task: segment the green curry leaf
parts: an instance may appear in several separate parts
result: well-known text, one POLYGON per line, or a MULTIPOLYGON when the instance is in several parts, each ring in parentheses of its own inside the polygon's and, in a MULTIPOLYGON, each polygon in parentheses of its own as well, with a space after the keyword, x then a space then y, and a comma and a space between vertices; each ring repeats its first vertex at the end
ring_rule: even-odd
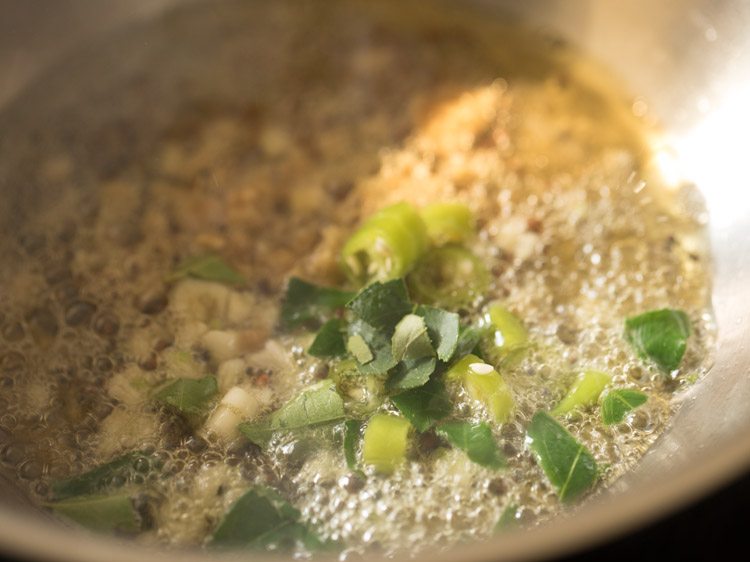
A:
POLYGON ((240 424, 238 428, 242 434, 252 442, 262 447, 266 446, 274 433, 281 431, 292 431, 340 420, 344 418, 345 414, 343 401, 337 392, 334 382, 327 379, 309 387, 285 404, 266 419, 259 422, 247 422, 240 424))
POLYGON ((495 532, 504 531, 516 526, 519 522, 518 518, 519 512, 519 508, 517 504, 510 503, 503 511, 495 526, 495 532))
POLYGON ((357 317, 377 330, 389 337, 396 325, 404 316, 412 311, 412 305, 409 299, 405 284, 401 278, 385 282, 376 282, 366 287, 355 296, 347 306, 357 317))
POLYGON ((467 355, 472 354, 482 358, 482 355, 479 349, 479 345, 483 338, 489 333, 489 329, 468 325, 470 326, 460 326, 458 338, 455 350, 451 358, 454 359, 459 359, 467 355))
POLYGON ((56 501, 76 496, 90 495, 106 489, 119 487, 128 483, 138 472, 147 470, 155 464, 154 459, 142 452, 136 451, 121 456, 79 475, 65 479, 53 481, 50 485, 52 496, 56 501))
POLYGON ((392 397, 391 401, 419 432, 426 431, 437 422, 449 415, 452 409, 452 404, 448 396, 444 383, 438 378, 433 377, 425 384, 419 387, 402 392, 392 397))
POLYGON ((331 319, 324 324, 318 332, 308 351, 310 355, 320 358, 337 357, 345 355, 347 350, 344 338, 345 328, 345 324, 343 320, 339 319, 331 319))
POLYGON ((141 518, 134 506, 132 498, 127 494, 118 494, 114 495, 87 495, 70 498, 46 505, 56 513, 73 521, 84 527, 94 531, 106 533, 118 532, 123 533, 135 533, 141 530, 141 518))
POLYGON ((194 379, 184 378, 176 379, 162 387, 154 396, 154 400, 188 416, 201 416, 205 414, 211 401, 218 392, 217 380, 212 375, 200 379, 194 379))
POLYGON ((439 361, 448 362, 456 351, 459 339, 459 318, 458 314, 437 308, 425 306, 418 306, 415 313, 423 318, 425 323, 431 340, 435 348, 439 361))
POLYGON ((358 337, 367 345, 367 349, 372 357, 363 353, 352 353, 358 361, 358 368, 361 373, 367 375, 379 375, 384 374, 391 370, 395 366, 397 362, 393 357, 390 338, 386 336, 383 332, 376 329, 362 320, 357 319, 349 325, 349 332, 350 342, 352 337, 358 337))
POLYGON ((318 424, 335 421, 343 418, 345 414, 343 401, 336 391, 335 384, 330 380, 324 380, 306 389, 271 415, 271 428, 281 430, 291 430, 318 424))
POLYGON ((290 330, 301 325, 319 324, 338 310, 342 309, 353 297, 354 293, 334 288, 315 285, 296 277, 292 277, 288 282, 287 289, 282 301, 280 315, 281 330, 290 330))
POLYGON ((351 470, 356 470, 357 466, 357 455, 362 435, 362 429, 363 423, 359 420, 347 420, 344 424, 344 451, 347 467, 351 470))
POLYGON ((393 369, 387 384, 388 388, 392 390, 404 390, 416 388, 422 386, 430 379, 430 375, 435 371, 437 364, 435 356, 423 356, 421 357, 410 357, 403 360, 393 369))
POLYGON ((540 411, 535 414, 527 430, 530 446, 539 464, 552 484, 557 489, 560 500, 566 503, 574 500, 579 497, 592 487, 596 481, 598 476, 597 466, 594 458, 588 450, 581 444, 565 429, 547 413, 540 411))
POLYGON ((176 281, 183 278, 188 277, 231 285, 242 285, 246 284, 246 280, 243 275, 230 266, 220 257, 213 255, 206 255, 204 256, 192 257, 182 262, 173 272, 169 277, 167 281, 176 281))
POLYGON ((394 361, 398 362, 388 381, 389 388, 396 390, 404 390, 421 386, 427 382, 437 365, 434 349, 427 331, 427 327, 423 318, 414 314, 407 314, 396 325, 392 339, 392 353, 394 361))
POLYGON ((662 309, 650 311, 634 317, 628 318, 625 323, 625 338, 635 349, 640 357, 650 359, 662 370, 668 372, 677 369, 687 348, 687 341, 690 334, 690 323, 687 314, 680 310, 662 309))
POLYGON ((601 405, 601 416, 603 421, 606 425, 610 425, 621 422, 627 413, 645 403, 648 398, 645 393, 631 389, 617 389, 609 392, 603 399, 601 405))
POLYGON ((450 444, 466 453, 470 460, 480 465, 494 470, 498 470, 506 467, 506 459, 500 450, 489 426, 485 423, 474 424, 464 421, 450 421, 439 424, 436 429, 437 434, 446 439, 450 444))
POLYGON ((224 516, 215 530, 208 544, 213 547, 240 547, 263 548, 273 547, 278 548, 291 547, 300 542, 310 550, 320 549, 325 543, 316 534, 300 521, 300 513, 273 490, 260 487, 250 490, 238 499, 224 516))
POLYGON ((423 318, 414 314, 406 314, 399 322, 396 326, 393 334, 391 351, 394 360, 398 362, 410 358, 420 358, 434 355, 434 350, 427 331, 427 327, 423 318))

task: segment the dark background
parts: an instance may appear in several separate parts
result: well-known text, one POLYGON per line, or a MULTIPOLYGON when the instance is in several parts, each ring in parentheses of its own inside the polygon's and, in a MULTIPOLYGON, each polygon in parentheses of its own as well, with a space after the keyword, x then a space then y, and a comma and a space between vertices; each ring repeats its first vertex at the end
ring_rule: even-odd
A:
POLYGON ((660 560, 748 560, 747 552, 750 539, 750 520, 748 516, 750 505, 750 474, 746 474, 707 498, 638 532, 613 541, 598 548, 561 559, 561 562, 627 561, 637 562, 655 559, 660 560))

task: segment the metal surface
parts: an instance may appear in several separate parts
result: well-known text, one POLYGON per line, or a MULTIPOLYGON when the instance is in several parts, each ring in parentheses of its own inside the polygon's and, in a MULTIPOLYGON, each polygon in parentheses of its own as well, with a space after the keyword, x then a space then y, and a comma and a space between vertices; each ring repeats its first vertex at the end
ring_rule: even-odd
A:
MULTIPOLYGON (((530 24, 554 30, 581 46, 611 68, 649 104, 662 123, 676 152, 668 154, 663 163, 669 173, 695 181, 705 196, 710 216, 709 226, 715 267, 714 305, 720 333, 715 365, 709 376, 693 388, 670 429, 646 456, 637 470, 617 484, 608 497, 586 506, 572 516, 528 532, 509 533, 491 542, 466 545, 446 553, 428 556, 432 560, 488 560, 537 558, 591 545, 643 524, 694 499, 742 472, 750 465, 750 351, 750 199, 750 170, 746 163, 744 134, 750 127, 750 32, 750 3, 739 1, 668 0, 619 2, 615 0, 498 2, 479 0, 483 10, 509 10, 530 24)), ((110 0, 105 10, 97 0, 30 3, 2 0, 0 13, 17 15, 0 19, 0 104, 21 90, 22 85, 65 48, 135 18, 150 17, 169 4, 167 0, 140 2, 110 0), (87 17, 67 18, 68 25, 50 25, 61 14, 86 13, 87 17), (34 42, 23 31, 35 29, 34 42)), ((0 512, 0 549, 30 557, 53 560, 136 560, 148 555, 151 560, 205 560, 200 553, 145 552, 142 547, 62 529, 31 513, 10 506, 10 492, 4 492, 0 512)))

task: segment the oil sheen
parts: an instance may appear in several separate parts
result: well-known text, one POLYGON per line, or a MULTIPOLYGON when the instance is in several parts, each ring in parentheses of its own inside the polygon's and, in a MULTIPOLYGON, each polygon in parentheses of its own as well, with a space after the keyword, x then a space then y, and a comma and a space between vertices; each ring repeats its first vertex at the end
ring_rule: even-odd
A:
MULTIPOLYGON (((130 450, 148 451, 161 460, 159 470, 134 471, 130 483, 150 506, 152 523, 136 540, 155 545, 202 545, 231 504, 255 483, 276 487, 323 537, 342 543, 342 558, 372 550, 390 555, 490 538, 504 508, 516 504, 521 525, 539 524, 566 513, 527 447, 524 430, 535 411, 556 405, 581 369, 610 372, 615 384, 645 391, 650 400, 617 425, 603 426, 595 409, 564 417, 563 425, 588 448, 604 471, 595 495, 632 468, 669 423, 683 389, 699 380, 710 368, 715 330, 710 308, 710 262, 704 234, 705 212, 693 188, 662 181, 652 145, 657 131, 608 73, 563 43, 445 3, 278 0, 274 2, 216 2, 186 6, 64 61, 1 116, 0 177, 4 231, 0 248, 0 462, 2 472, 37 504, 48 500, 50 481, 80 473, 130 450), (226 445, 192 430, 148 401, 148 390, 169 378, 218 374, 220 390, 237 383, 255 384, 267 412, 325 374, 326 366, 304 353, 310 338, 278 335, 275 325, 285 280, 292 274, 325 284, 341 284, 337 253, 358 222, 386 204, 462 201, 478 219, 479 235, 471 246, 493 272, 491 290, 475 307, 498 298, 524 322, 535 345, 521 360, 502 368, 517 403, 514 419, 494 429, 509 466, 497 473, 473 464, 461 453, 417 442, 407 461, 391 477, 348 471, 335 427, 302 438, 278 436, 264 453, 240 439, 226 445), (665 306, 687 311, 693 330, 681 368, 667 376, 637 358, 622 336, 625 317, 665 306), (165 282, 172 270, 186 256, 219 252, 249 280, 243 290, 165 282), (205 342, 210 329, 238 333, 241 343, 228 351, 205 342)), ((485 419, 459 391, 453 398, 461 416, 485 419)))

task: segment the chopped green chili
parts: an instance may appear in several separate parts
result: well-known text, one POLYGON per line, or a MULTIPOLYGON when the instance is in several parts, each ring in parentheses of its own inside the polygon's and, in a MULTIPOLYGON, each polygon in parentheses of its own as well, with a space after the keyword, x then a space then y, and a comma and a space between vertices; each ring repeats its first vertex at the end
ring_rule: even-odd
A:
POLYGON ((385 383, 387 378, 387 374, 363 374, 354 359, 345 359, 333 363, 329 371, 330 378, 335 382, 338 394, 345 398, 347 414, 357 417, 369 415, 381 405, 385 399, 385 383))
POLYGON ((410 425, 409 421, 403 418, 388 414, 376 414, 370 418, 364 433, 362 447, 362 459, 364 464, 372 466, 379 472, 383 474, 391 474, 405 458, 409 442, 410 425))
POLYGON ((474 218, 469 208, 465 204, 452 202, 453 203, 434 203, 426 206, 419 212, 425 224, 428 237, 433 245, 440 246, 451 243, 461 244, 470 239, 475 232, 474 218))
POLYGON ((507 309, 496 301, 488 306, 487 317, 493 333, 492 343, 493 351, 499 354, 501 358, 508 359, 513 359, 519 356, 528 345, 529 341, 528 333, 520 320, 507 309))
POLYGON ((380 210, 365 221, 343 246, 341 257, 341 266, 350 281, 361 286, 372 280, 382 281, 401 277, 409 271, 427 248, 427 235, 424 223, 414 207, 407 203, 399 203, 380 210))
POLYGON ((606 373, 590 370, 582 373, 578 376, 566 395, 562 400, 551 412, 553 416, 558 416, 568 413, 577 408, 581 408, 592 405, 596 402, 604 389, 611 381, 611 376, 606 373))
POLYGON ((484 293, 489 285, 489 274, 482 261, 468 250, 459 246, 450 245, 433 249, 426 253, 407 277, 407 283, 415 301, 420 303, 451 308, 465 307, 473 302, 484 293))
POLYGON ((483 404, 493 421, 497 423, 503 423, 509 419, 514 407, 514 401, 509 388, 498 372, 490 365, 484 362, 478 357, 474 355, 468 355, 453 365, 446 374, 447 379, 461 382, 471 398, 483 404))

